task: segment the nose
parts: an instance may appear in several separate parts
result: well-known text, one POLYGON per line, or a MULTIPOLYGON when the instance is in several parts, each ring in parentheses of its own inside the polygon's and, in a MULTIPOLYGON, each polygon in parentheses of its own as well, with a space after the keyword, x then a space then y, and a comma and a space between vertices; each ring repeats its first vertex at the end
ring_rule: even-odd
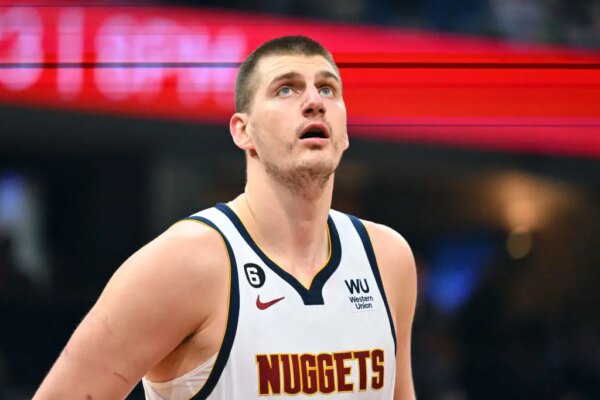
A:
POLYGON ((326 109, 318 88, 311 86, 309 90, 307 88, 305 101, 302 108, 302 113, 304 117, 308 117, 321 116, 325 115, 326 109))

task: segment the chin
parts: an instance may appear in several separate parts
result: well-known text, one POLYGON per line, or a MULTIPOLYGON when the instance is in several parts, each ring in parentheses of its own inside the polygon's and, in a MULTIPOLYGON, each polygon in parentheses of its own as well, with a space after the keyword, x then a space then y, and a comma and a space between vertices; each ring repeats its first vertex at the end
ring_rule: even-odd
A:
POLYGON ((337 165, 333 160, 325 160, 321 158, 314 160, 306 160, 290 169, 290 175, 294 175, 303 176, 304 179, 313 180, 326 180, 335 172, 337 165))

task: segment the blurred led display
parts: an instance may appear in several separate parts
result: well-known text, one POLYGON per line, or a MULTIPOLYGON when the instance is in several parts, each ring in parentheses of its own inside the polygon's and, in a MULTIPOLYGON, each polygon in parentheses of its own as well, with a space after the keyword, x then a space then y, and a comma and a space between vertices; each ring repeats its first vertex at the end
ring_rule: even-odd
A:
POLYGON ((76 2, 54 6, 45 1, 43 6, 0 6, 0 102, 15 105, 29 105, 145 117, 225 123, 233 111, 233 88, 238 65, 251 50, 268 39, 287 34, 303 34, 313 37, 331 50, 341 70, 349 116, 349 130, 351 135, 454 146, 600 157, 600 52, 585 52, 547 46, 505 43, 491 40, 376 27, 324 23, 315 21, 243 13, 160 7, 85 7, 76 2))

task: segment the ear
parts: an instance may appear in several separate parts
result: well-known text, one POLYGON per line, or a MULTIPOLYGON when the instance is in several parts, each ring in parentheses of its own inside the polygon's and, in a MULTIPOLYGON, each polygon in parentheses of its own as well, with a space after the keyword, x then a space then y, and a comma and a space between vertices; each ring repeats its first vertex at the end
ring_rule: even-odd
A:
POLYGON ((349 136, 347 130, 347 128, 344 137, 344 145, 343 149, 344 151, 348 149, 349 147, 349 136))
POLYGON ((254 148, 253 144, 247 132, 248 120, 248 115, 245 113, 236 113, 231 117, 229 126, 231 135, 236 146, 243 150, 249 151, 254 148))

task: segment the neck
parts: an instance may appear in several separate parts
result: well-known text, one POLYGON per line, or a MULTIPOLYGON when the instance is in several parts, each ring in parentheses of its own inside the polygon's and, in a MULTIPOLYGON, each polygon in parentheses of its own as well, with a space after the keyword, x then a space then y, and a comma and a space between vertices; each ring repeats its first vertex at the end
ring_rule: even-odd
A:
POLYGON ((288 187, 264 174, 253 176, 249 174, 245 192, 233 201, 232 205, 259 246, 276 262, 283 268, 297 277, 306 272, 312 280, 312 273, 322 267, 329 254, 329 244, 327 234, 327 217, 331 205, 333 186, 333 174, 325 184, 317 183, 311 187, 305 187, 299 192, 288 187))

